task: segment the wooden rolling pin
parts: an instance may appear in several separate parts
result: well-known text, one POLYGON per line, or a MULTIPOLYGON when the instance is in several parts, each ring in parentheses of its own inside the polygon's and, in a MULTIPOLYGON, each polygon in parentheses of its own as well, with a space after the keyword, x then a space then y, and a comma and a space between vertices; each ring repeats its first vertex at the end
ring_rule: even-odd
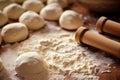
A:
POLYGON ((120 23, 118 23, 114 21, 110 20, 105 17, 103 17, 103 16, 99 18, 97 22, 96 27, 97 31, 99 31, 101 33, 107 33, 120 37, 120 23))
POLYGON ((75 34, 75 39, 77 43, 82 43, 95 47, 110 53, 113 55, 115 55, 115 56, 120 58, 120 43, 116 41, 112 40, 101 35, 92 31, 91 31, 88 29, 84 27, 80 27, 80 29, 79 27, 75 34))

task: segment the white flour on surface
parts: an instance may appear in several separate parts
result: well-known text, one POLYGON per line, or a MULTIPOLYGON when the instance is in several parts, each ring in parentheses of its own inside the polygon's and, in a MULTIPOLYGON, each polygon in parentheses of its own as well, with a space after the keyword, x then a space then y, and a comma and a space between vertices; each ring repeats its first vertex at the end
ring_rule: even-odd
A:
MULTIPOLYGON (((94 53, 91 51, 86 47, 82 47, 82 46, 77 44, 74 39, 74 32, 68 32, 63 30, 55 24, 54 26, 53 23, 49 22, 47 22, 47 24, 45 28, 39 31, 38 31, 31 33, 30 38, 20 43, 19 46, 15 47, 17 51, 16 55, 17 54, 19 55, 25 52, 35 51, 39 53, 39 54, 43 56, 44 60, 48 63, 50 72, 51 74, 50 80, 64 80, 66 75, 70 75, 76 79, 77 80, 99 80, 99 78, 100 77, 96 76, 96 73, 104 71, 108 71, 109 67, 109 65, 113 63, 112 59, 104 57, 104 56, 102 52, 96 52, 94 53)), ((2 54, 1 57, 3 57, 2 54)), ((3 58, 2 58, 3 60, 5 59, 3 58)))

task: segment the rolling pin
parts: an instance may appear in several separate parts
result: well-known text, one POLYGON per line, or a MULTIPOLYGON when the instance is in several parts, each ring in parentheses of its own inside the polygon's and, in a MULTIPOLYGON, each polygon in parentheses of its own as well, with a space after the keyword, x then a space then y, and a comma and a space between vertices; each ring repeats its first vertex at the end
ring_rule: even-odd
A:
POLYGON ((120 43, 118 42, 105 37, 104 36, 94 32, 84 27, 79 27, 81 28, 78 28, 75 34, 75 39, 77 43, 83 43, 97 48, 105 51, 108 52, 117 57, 120 58, 120 43))
POLYGON ((120 37, 120 23, 110 20, 103 16, 99 18, 96 24, 96 28, 98 32, 103 33, 107 33, 120 37))

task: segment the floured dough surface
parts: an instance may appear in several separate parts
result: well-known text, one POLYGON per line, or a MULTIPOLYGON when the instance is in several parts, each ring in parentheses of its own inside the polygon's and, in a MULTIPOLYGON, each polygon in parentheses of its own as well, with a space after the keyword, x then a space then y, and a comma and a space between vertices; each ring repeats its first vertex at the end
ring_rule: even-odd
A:
POLYGON ((45 23, 45 22, 42 16, 39 15, 33 11, 28 11, 24 13, 20 16, 19 21, 20 22, 24 24, 28 27, 28 29, 32 30, 36 30, 41 28, 44 27, 45 23))
MULTIPOLYGON (((8 71, 10 74, 10 78, 14 80, 18 80, 20 79, 16 79, 16 75, 12 74, 11 74, 14 70, 15 64, 14 62, 18 56, 15 55, 21 55, 28 52, 36 52, 43 56, 44 61, 48 64, 48 67, 50 75, 49 80, 63 80, 65 79, 67 75, 69 75, 75 79, 78 80, 99 80, 99 77, 95 75, 97 74, 95 73, 102 72, 106 72, 110 71, 109 69, 109 65, 115 62, 112 59, 105 57, 103 52, 93 52, 89 51, 88 47, 83 47, 77 44, 74 39, 74 32, 69 32, 62 30, 59 26, 58 28, 57 23, 51 22, 47 22, 46 26, 40 30, 38 31, 36 31, 30 34, 30 37, 26 40, 20 43, 9 45, 2 46, 2 50, 1 48, 2 53, 1 55, 2 59, 5 63, 4 62, 5 67, 8 71), (6 57, 5 55, 7 54, 8 56, 6 57), (9 62, 12 61, 13 63, 9 62), (7 58, 10 57, 9 59, 7 58), (7 66, 10 65, 9 67, 7 66)), ((36 75, 32 77, 35 79, 33 80, 35 80, 36 75)), ((7 80, 6 78, 5 80, 7 80)))
POLYGON ((71 10, 67 10, 63 12, 59 20, 59 23, 62 28, 70 30, 75 30, 76 29, 84 24, 84 20, 83 19, 77 12, 71 10))
POLYGON ((36 52, 26 52, 28 53, 24 53, 19 56, 16 60, 15 69, 17 73, 20 77, 25 79, 26 80, 48 80, 48 76, 49 72, 48 74, 48 68, 46 64, 40 55, 36 52))
POLYGON ((21 23, 11 23, 9 24, 8 24, 2 28, 1 33, 2 36, 4 41, 7 42, 11 42, 9 43, 21 41, 27 38, 28 36, 28 28, 26 27, 27 26, 21 23))

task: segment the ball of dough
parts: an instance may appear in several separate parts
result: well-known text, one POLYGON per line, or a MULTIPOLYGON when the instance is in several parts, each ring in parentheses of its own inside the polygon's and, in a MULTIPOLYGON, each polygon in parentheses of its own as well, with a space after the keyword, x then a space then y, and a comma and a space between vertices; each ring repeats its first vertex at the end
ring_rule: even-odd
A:
POLYGON ((23 3, 22 7, 26 9, 27 10, 31 10, 37 12, 39 12, 44 6, 44 5, 41 1, 37 0, 27 0, 23 3))
POLYGON ((60 4, 62 8, 64 8, 68 6, 68 4, 67 0, 47 0, 47 4, 56 3, 60 4))
POLYGON ((7 42, 11 42, 9 43, 21 41, 27 38, 28 34, 28 30, 26 26, 27 25, 25 25, 21 23, 13 23, 9 24, 3 27, 1 33, 2 36, 4 41, 7 42))
POLYGON ((12 1, 10 0, 0 0, 0 10, 2 10, 8 5, 12 3, 12 1))
POLYGON ((50 4, 45 7, 41 10, 40 15, 42 15, 44 19, 51 20, 58 20, 61 15, 63 11, 62 7, 58 4, 56 3, 52 3, 54 4, 50 4))
POLYGON ((16 3, 22 3, 26 0, 10 0, 16 3))
POLYGON ((3 67, 2 61, 0 57, 0 71, 2 71, 3 67))
POLYGON ((62 28, 70 30, 74 30, 83 25, 84 21, 82 17, 83 16, 81 16, 76 12, 71 10, 67 10, 64 12, 63 13, 60 18, 59 21, 59 23, 62 28))
POLYGON ((47 65, 40 55, 36 52, 26 52, 28 53, 21 54, 16 60, 15 65, 15 69, 18 75, 25 79, 26 80, 48 80, 48 74, 49 76, 48 67, 47 65))
POLYGON ((25 11, 19 4, 13 3, 9 5, 4 8, 3 13, 8 16, 8 18, 16 20, 20 17, 20 15, 25 11))
POLYGON ((1 12, 3 11, 0 11, 0 27, 1 27, 7 23, 8 21, 8 17, 1 12))
POLYGON ((44 21, 43 17, 32 11, 28 11, 24 13, 20 16, 19 20, 20 22, 25 24, 26 26, 27 24, 28 29, 32 30, 36 30, 41 28, 45 25, 45 21, 44 21))

